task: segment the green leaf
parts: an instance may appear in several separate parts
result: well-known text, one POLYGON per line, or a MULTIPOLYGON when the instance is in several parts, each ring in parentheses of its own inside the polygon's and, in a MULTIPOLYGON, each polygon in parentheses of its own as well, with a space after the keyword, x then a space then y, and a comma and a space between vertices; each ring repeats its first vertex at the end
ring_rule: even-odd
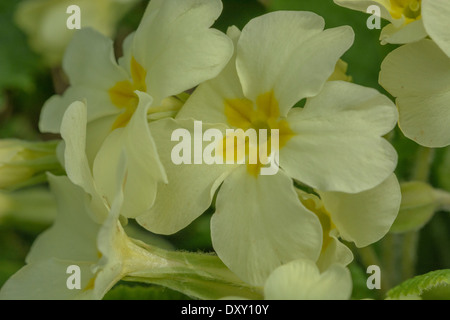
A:
POLYGON ((421 229, 433 216, 438 207, 434 190, 430 185, 422 182, 408 182, 401 184, 402 201, 399 213, 393 225, 389 231, 393 233, 403 233, 411 231, 415 231, 421 229))
POLYGON ((105 295, 104 300, 188 300, 188 297, 178 292, 169 289, 164 287, 151 285, 152 286, 132 285, 126 285, 120 283, 112 289, 105 295))
POLYGON ((439 299, 446 300, 450 299, 450 269, 445 269, 443 270, 433 271, 424 275, 417 276, 404 282, 398 286, 390 290, 387 294, 388 299, 392 299, 396 300, 401 299, 419 297, 423 299, 439 299))

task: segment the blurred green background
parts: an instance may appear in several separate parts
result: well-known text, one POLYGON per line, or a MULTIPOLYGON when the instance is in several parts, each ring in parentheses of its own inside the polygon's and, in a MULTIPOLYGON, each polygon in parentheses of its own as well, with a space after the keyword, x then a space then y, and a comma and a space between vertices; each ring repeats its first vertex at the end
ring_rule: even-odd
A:
MULTIPOLYGON (((52 139, 56 137, 40 134, 37 127, 40 111, 45 101, 57 91, 61 90, 61 77, 59 69, 46 67, 40 56, 32 51, 28 44, 26 35, 14 24, 13 14, 20 0, 0 1, 0 138, 18 138, 32 141, 52 139)), ((250 19, 270 11, 281 10, 301 10, 314 12, 325 18, 327 28, 350 24, 356 35, 354 46, 342 57, 348 64, 348 74, 352 76, 355 83, 375 88, 387 94, 378 84, 378 75, 382 60, 395 46, 381 46, 378 41, 380 30, 369 30, 366 26, 367 14, 352 11, 335 5, 332 0, 223 0, 225 10, 214 26, 225 32, 229 26, 234 25, 242 29, 250 19)), ((0 287, 16 271, 23 266, 25 257, 37 235, 48 227, 54 214, 53 200, 43 185, 38 189, 24 190, 18 193, 0 193, 0 287), (2 209, 1 201, 10 204, 2 209), (24 214, 28 216, 27 223, 23 218, 24 214), (35 200, 28 203, 31 196, 35 200)), ((420 232, 417 261, 416 274, 421 274, 437 269, 450 268, 450 220, 447 213, 438 212, 420 232)), ((157 243, 168 248, 198 251, 212 251, 209 229, 209 219, 213 209, 207 212, 186 229, 174 235, 166 237, 158 237, 144 232, 132 221, 128 227, 130 233, 147 241, 157 243)), ((400 131, 396 130, 389 137, 399 153, 399 162, 397 173, 400 181, 409 181, 418 148, 416 144, 404 138, 400 131)), ((155 287, 142 287, 133 290, 127 285, 121 284, 108 294, 107 298, 114 299, 138 298, 149 299, 183 299, 182 295, 163 288, 155 287)), ((431 182, 434 187, 450 190, 450 148, 438 149, 431 173, 431 182)), ((119 23, 116 38, 118 42, 137 27, 148 1, 141 0, 119 23)), ((369 291, 365 285, 366 273, 356 253, 355 260, 350 267, 354 278, 354 298, 377 297, 377 293, 369 291)), ((395 246, 402 241, 402 235, 392 235, 389 239, 389 245, 395 246)), ((373 246, 377 250, 388 245, 383 240, 373 246)), ((401 275, 394 279, 394 285, 402 280, 401 275)))

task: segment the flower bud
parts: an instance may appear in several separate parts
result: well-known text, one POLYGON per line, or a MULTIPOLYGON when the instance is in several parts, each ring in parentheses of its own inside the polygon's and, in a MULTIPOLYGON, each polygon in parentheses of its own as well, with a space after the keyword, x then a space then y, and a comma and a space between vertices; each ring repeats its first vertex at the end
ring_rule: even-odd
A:
POLYGON ((402 183, 401 186, 402 199, 399 213, 393 225, 390 230, 391 233, 401 233, 418 230, 424 226, 432 217, 434 213, 438 208, 438 204, 434 190, 430 185, 422 182, 413 181, 413 182, 402 183))
POLYGON ((30 45, 36 52, 42 54, 46 63, 51 66, 58 65, 61 61, 66 47, 69 43, 76 29, 72 30, 67 27, 67 21, 71 19, 69 7, 75 5, 79 7, 79 18, 81 27, 91 27, 103 34, 109 37, 113 37, 117 23, 123 16, 137 1, 135 0, 79 0, 75 1, 69 0, 30 0, 19 3, 15 18, 17 25, 28 35, 30 45))
POLYGON ((0 140, 0 189, 13 189, 43 181, 45 181, 45 177, 44 173, 47 171, 60 171, 61 168, 56 157, 56 150, 57 142, 42 142, 34 143, 11 139, 0 140))

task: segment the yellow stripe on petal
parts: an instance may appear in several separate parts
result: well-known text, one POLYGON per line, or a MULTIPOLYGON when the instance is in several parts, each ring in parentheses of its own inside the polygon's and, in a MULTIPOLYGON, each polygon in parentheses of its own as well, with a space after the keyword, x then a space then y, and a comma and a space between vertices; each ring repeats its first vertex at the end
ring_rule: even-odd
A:
POLYGON ((116 83, 116 85, 109 90, 109 95, 112 102, 116 107, 121 108, 128 108, 137 105, 137 100, 138 98, 134 92, 134 86, 128 81, 127 80, 116 83))
POLYGON ((132 57, 131 62, 131 73, 134 86, 135 90, 140 90, 138 91, 146 92, 147 89, 145 80, 146 78, 147 73, 145 69, 136 61, 134 57, 132 57))
POLYGON ((256 100, 257 110, 257 116, 262 117, 263 117, 267 120, 272 119, 278 119, 280 115, 279 105, 278 102, 275 97, 274 94, 273 90, 266 93, 259 95, 256 100))
MULTIPOLYGON (((280 118, 280 111, 279 104, 274 94, 273 90, 258 96, 255 103, 247 98, 239 99, 226 99, 224 103, 224 113, 230 126, 244 130, 252 129, 256 131, 257 137, 257 148, 250 148, 248 140, 246 141, 245 152, 247 159, 247 172, 254 177, 258 176, 262 167, 265 162, 260 160, 260 150, 266 151, 268 157, 272 152, 271 130, 278 130, 279 140, 279 148, 284 147, 287 143, 295 134, 290 127, 286 119, 280 118), (249 163, 249 151, 257 152, 257 163, 249 163), (261 130, 267 130, 267 139, 261 141, 259 135, 261 130)), ((224 155, 224 159, 227 159, 226 153, 226 149, 223 149, 224 155)))
POLYGON ((245 130, 251 127, 251 118, 253 111, 253 104, 251 100, 245 99, 226 99, 225 102, 225 113, 227 120, 230 125, 234 127, 241 128, 245 130))
POLYGON ((126 126, 137 108, 139 101, 138 97, 135 93, 136 90, 146 92, 147 90, 145 80, 147 72, 132 56, 130 64, 132 82, 128 80, 118 82, 108 91, 111 102, 119 109, 124 109, 123 113, 120 114, 112 126, 112 130, 126 126))
POLYGON ((94 277, 95 278, 91 278, 86 286, 83 290, 83 291, 87 291, 92 290, 95 288, 95 284, 96 278, 94 277))
POLYGON ((112 129, 113 130, 124 127, 128 124, 137 108, 137 104, 126 108, 125 111, 118 116, 113 124, 112 129))
POLYGON ((331 214, 327 211, 321 199, 313 194, 309 194, 303 191, 296 189, 298 195, 300 200, 305 207, 312 212, 318 217, 323 230, 323 238, 322 253, 327 249, 333 238, 329 235, 331 230, 337 229, 331 218, 331 214))

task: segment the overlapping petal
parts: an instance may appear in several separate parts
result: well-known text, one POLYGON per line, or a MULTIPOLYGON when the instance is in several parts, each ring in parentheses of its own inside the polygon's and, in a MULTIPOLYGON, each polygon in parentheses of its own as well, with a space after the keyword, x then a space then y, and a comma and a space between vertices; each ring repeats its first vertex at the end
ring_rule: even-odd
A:
POLYGON ((148 93, 154 97, 156 101, 192 88, 200 83, 217 75, 227 63, 233 52, 233 47, 230 39, 217 30, 209 28, 219 16, 222 10, 222 3, 218 0, 189 0, 177 1, 169 0, 167 1, 158 1, 149 7, 134 36, 133 51, 135 57, 147 71, 146 81, 148 89, 148 93))
POLYGON ((40 130, 43 132, 59 133, 62 118, 69 105, 74 101, 83 100, 87 100, 91 106, 88 110, 88 121, 92 121, 101 117, 119 113, 121 111, 112 104, 107 91, 118 82, 128 80, 128 74, 117 63, 114 55, 113 42, 108 38, 92 29, 88 28, 77 32, 68 47, 63 62, 63 68, 70 81, 71 85, 62 96, 55 95, 46 102, 42 111, 40 122, 40 130))
POLYGON ((160 161, 147 123, 146 116, 149 107, 152 101, 151 97, 143 93, 137 93, 140 97, 140 103, 128 126, 116 130, 109 134, 96 155, 91 169, 86 154, 86 105, 80 102, 74 103, 68 110, 63 120, 62 131, 62 136, 65 141, 65 165, 68 176, 76 184, 80 186, 93 197, 94 201, 98 203, 101 200, 105 201, 106 206, 110 207, 114 201, 116 193, 117 178, 114 173, 120 161, 122 153, 126 154, 128 161, 127 166, 127 178, 124 190, 125 197, 122 214, 128 217, 135 217, 143 213, 153 205, 156 195, 157 182, 166 181, 165 171, 160 161))
POLYGON ((325 271, 321 273, 313 261, 301 259, 293 261, 278 268, 272 273, 265 283, 264 292, 265 299, 270 300, 346 300, 350 299, 352 288, 352 280, 349 270, 338 264, 333 265, 325 271))
POLYGON ((359 247, 364 247, 373 243, 381 239, 389 230, 396 218, 400 207, 401 199, 401 193, 399 184, 394 174, 378 186, 370 190, 355 194, 347 194, 340 192, 319 192, 324 205, 330 213, 333 222, 342 238, 348 241, 353 241, 359 247))
MULTIPOLYGON (((99 233, 104 227, 91 219, 92 214, 86 203, 86 195, 82 189, 74 185, 65 177, 56 177, 50 176, 49 180, 56 197, 58 208, 58 215, 53 226, 39 237, 34 244, 27 258, 27 265, 9 279, 0 292, 0 299, 16 299, 35 300, 50 299, 54 300, 61 299, 100 299, 105 293, 117 280, 117 271, 106 268, 102 269, 101 273, 107 273, 108 283, 103 282, 101 286, 94 286, 96 275, 92 268, 98 261, 102 253, 97 246, 99 233), (66 272, 69 266, 78 266, 80 270, 80 281, 81 285, 79 290, 70 290, 66 283, 70 275, 66 272)), ((108 232, 116 233, 115 224, 113 229, 108 227, 108 232)), ((118 214, 109 217, 117 222, 118 214)), ((114 261, 108 259, 108 264, 115 265, 114 261)), ((103 259, 113 258, 111 255, 103 259)))
POLYGON ((397 98, 397 104, 399 112, 399 126, 407 137, 422 145, 430 147, 442 147, 450 144, 450 130, 448 124, 450 117, 450 111, 448 107, 450 100, 450 59, 432 40, 423 40, 421 41, 403 46, 390 53, 383 62, 381 69, 379 83, 388 91, 397 98))
POLYGON ((315 194, 309 193, 296 188, 296 191, 300 200, 305 207, 315 214, 316 214, 319 219, 323 232, 323 238, 321 252, 320 256, 316 263, 319 269, 323 271, 330 267, 332 265, 336 263, 346 266, 353 261, 353 255, 351 250, 339 240, 339 232, 331 218, 331 215, 321 199, 315 194))
POLYGON ((99 192, 110 201, 111 205, 116 193, 117 178, 113 173, 116 169, 123 151, 127 156, 127 177, 124 189, 123 215, 127 217, 136 217, 144 213, 153 205, 156 195, 156 189, 158 182, 167 182, 164 168, 158 156, 155 144, 146 119, 147 112, 152 102, 152 98, 146 94, 137 92, 140 102, 138 108, 127 126, 113 131, 106 139, 102 145, 95 159, 93 169, 93 177, 99 192))
POLYGON ((289 109, 300 100, 317 94, 334 71, 337 62, 342 55, 353 44, 354 34, 350 27, 342 27, 324 30, 324 19, 317 15, 309 12, 275 12, 251 20, 243 29, 237 47, 237 59, 236 63, 239 76, 245 96, 254 102, 260 94, 274 90, 274 95, 280 106, 280 116, 286 116, 289 109))
POLYGON ((327 247, 323 248, 320 256, 316 263, 320 271, 322 272, 326 270, 334 264, 339 264, 343 266, 347 266, 353 261, 354 257, 352 251, 344 244, 338 239, 338 231, 335 229, 330 231, 329 235, 329 241, 327 247))
MULTIPOLYGON (((188 225, 210 207, 216 191, 225 178, 235 169, 237 165, 217 164, 193 164, 194 150, 194 122, 190 120, 181 120, 165 119, 149 124, 154 135, 159 155, 166 170, 169 184, 159 184, 156 200, 152 208, 146 213, 138 217, 137 221, 147 229, 160 234, 169 234, 177 232, 188 225), (172 141, 172 133, 178 129, 185 129, 189 134, 188 141, 183 141, 189 143, 188 147, 191 151, 191 164, 184 164, 178 165, 174 163, 171 155, 174 147, 181 142, 172 141)), ((201 157, 208 142, 204 142, 204 147, 200 147, 201 157)), ((212 126, 203 125, 205 130, 212 126)), ((223 133, 225 127, 219 127, 223 133)))
POLYGON ((293 109, 287 118, 295 135, 280 151, 280 165, 290 176, 319 190, 328 191, 338 191, 352 193, 363 191, 374 187, 386 179, 395 169, 397 162, 397 155, 395 150, 382 136, 394 128, 397 120, 397 112, 395 106, 386 96, 382 95, 376 90, 345 82, 333 81, 326 84, 320 94, 313 98, 309 99, 303 109, 293 109))
MULTIPOLYGON (((208 81, 204 82, 197 88, 186 102, 175 118, 182 119, 191 118, 202 121, 206 123, 227 123, 227 118, 224 112, 224 99, 243 99, 245 98, 236 68, 236 49, 233 55, 225 67, 218 76, 208 81)), ((237 27, 229 27, 227 34, 236 46, 241 33, 237 27)))
POLYGON ((395 44, 401 44, 410 43, 418 41, 427 37, 427 33, 425 29, 423 20, 417 20, 412 22, 406 26, 402 26, 398 27, 394 24, 390 24, 383 28, 381 32, 380 37, 381 44, 388 44, 386 43, 395 44))
POLYGON ((424 26, 427 32, 430 36, 446 54, 446 55, 450 57, 450 31, 448 25, 448 18, 450 15, 450 2, 445 0, 422 0, 422 11, 424 26))
POLYGON ((224 182, 217 196, 216 209, 211 222, 211 234, 214 248, 224 263, 240 277, 245 281, 257 285, 262 285, 264 281, 275 268, 290 261, 300 258, 305 258, 316 261, 319 256, 322 244, 322 231, 318 218, 301 204, 294 190, 292 180, 281 171, 273 176, 260 176, 256 178, 246 173, 246 166, 241 166, 232 173, 224 182))

